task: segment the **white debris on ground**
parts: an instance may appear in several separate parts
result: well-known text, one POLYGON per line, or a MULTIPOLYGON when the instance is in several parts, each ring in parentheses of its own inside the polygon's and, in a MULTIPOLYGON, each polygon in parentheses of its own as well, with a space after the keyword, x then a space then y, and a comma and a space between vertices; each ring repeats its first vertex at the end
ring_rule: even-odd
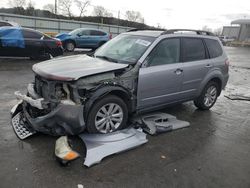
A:
POLYGON ((250 86, 246 85, 241 85, 237 87, 237 86, 228 85, 226 88, 225 93, 224 91, 224 96, 229 99, 234 100, 243 100, 250 101, 250 86))
POLYGON ((78 183, 77 188, 83 188, 85 187, 81 184, 79 184, 78 183))

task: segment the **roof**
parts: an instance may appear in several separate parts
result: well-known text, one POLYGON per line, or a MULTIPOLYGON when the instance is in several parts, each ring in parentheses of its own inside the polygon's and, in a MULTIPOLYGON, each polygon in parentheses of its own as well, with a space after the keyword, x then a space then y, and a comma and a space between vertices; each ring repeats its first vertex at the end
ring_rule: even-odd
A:
POLYGON ((169 34, 175 35, 178 34, 180 35, 181 34, 182 36, 186 34, 186 35, 190 36, 190 34, 193 35, 195 34, 197 37, 197 35, 202 36, 214 36, 214 34, 210 32, 206 31, 198 30, 182 29, 178 29, 162 30, 138 30, 134 29, 124 33, 127 34, 134 35, 145 36, 154 37, 158 37, 162 35, 169 34))
POLYGON ((230 23, 232 24, 250 24, 250 19, 237 19, 239 20, 235 20, 230 23))
POLYGON ((163 32, 162 30, 139 30, 137 31, 131 31, 126 33, 132 35, 149 36, 152 37, 156 37, 160 36, 163 32))

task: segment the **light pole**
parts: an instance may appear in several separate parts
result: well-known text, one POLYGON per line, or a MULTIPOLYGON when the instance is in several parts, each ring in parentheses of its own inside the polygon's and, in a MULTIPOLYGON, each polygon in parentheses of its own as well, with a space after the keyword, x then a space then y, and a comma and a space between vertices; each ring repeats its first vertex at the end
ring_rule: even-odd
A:
POLYGON ((55 14, 57 14, 57 0, 55 0, 55 14))

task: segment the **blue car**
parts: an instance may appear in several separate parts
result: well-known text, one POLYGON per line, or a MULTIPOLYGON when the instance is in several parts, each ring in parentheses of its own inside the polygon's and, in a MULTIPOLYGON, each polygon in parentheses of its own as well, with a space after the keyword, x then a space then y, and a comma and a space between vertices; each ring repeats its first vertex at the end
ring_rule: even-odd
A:
POLYGON ((69 33, 65 33, 59 34, 55 37, 62 41, 64 49, 67 51, 74 51, 75 48, 87 48, 96 49, 112 38, 111 34, 108 33, 100 30, 95 29, 91 29, 79 28, 74 30, 69 33))

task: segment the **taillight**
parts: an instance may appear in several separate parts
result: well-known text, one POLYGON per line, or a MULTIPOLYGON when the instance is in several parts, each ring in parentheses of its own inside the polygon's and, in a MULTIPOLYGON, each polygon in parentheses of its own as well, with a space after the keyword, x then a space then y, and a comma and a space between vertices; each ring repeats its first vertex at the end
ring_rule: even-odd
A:
POLYGON ((110 32, 109 37, 109 39, 112 39, 112 34, 110 32))
POLYGON ((226 59, 225 64, 227 66, 229 66, 230 63, 228 59, 226 59))
POLYGON ((62 46, 62 42, 58 40, 56 42, 57 47, 58 47, 62 46))

